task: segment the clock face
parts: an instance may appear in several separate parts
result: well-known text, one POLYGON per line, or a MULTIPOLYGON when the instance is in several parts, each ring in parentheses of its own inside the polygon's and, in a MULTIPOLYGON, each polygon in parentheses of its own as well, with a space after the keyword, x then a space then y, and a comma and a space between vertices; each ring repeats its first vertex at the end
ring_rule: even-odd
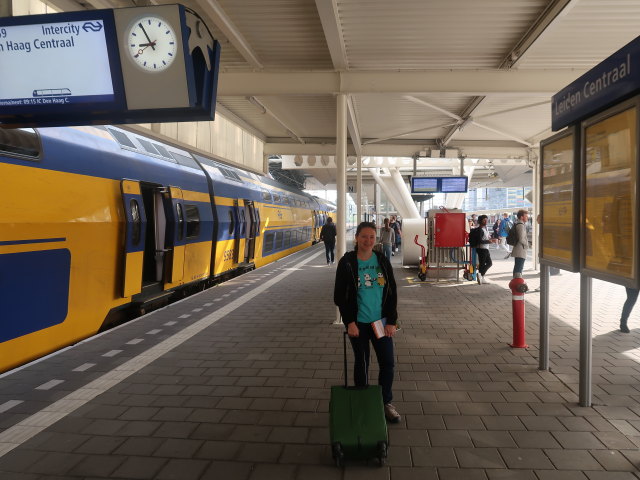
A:
POLYGON ((176 35, 173 28, 164 20, 160 18, 152 16, 145 16, 135 21, 130 27, 126 36, 127 46, 127 50, 136 64, 144 70, 150 72, 160 72, 165 70, 172 64, 175 59, 177 48, 176 35))

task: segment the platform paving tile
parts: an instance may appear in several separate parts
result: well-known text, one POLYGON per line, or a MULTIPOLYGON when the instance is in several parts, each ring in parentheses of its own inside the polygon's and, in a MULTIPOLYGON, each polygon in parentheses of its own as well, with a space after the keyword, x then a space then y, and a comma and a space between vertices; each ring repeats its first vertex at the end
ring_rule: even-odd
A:
MULTIPOLYGON (((491 271, 492 284, 419 284, 400 290, 399 313, 404 326, 395 339, 397 366, 394 403, 404 417, 400 424, 388 426, 391 444, 386 468, 352 461, 344 471, 333 466, 329 447, 328 414, 329 386, 342 383, 341 329, 331 325, 336 313, 331 300, 334 269, 322 268, 322 255, 256 297, 0 459, 1 480, 73 478, 244 479, 411 479, 640 480, 640 352, 639 331, 626 336, 610 331, 617 328, 615 314, 605 309, 594 323, 594 407, 577 406, 579 343, 575 276, 566 273, 555 279, 563 281, 552 293, 552 372, 537 371, 537 296, 526 295, 528 349, 509 349, 511 321, 507 285, 512 262, 496 260, 491 271), (497 305, 484 312, 477 305, 497 305)), ((138 337, 146 341, 125 347, 141 353, 152 338, 167 338, 173 333, 145 334, 188 312, 173 332, 193 323, 252 289, 250 281, 272 278, 313 249, 233 280, 138 321, 112 333, 131 331, 123 341, 102 342, 87 350, 86 359, 70 358, 33 372, 32 384, 41 385, 59 376, 55 368, 75 368, 138 337)), ((36 392, 15 410, 24 415, 26 405, 46 405, 46 393, 36 392)), ((99 364, 85 373, 92 380, 110 369, 99 364)), ((409 271, 396 269, 398 285, 406 287, 409 271)), ((593 290, 611 303, 612 289, 607 287, 593 290)), ((24 394, 17 381, 1 391, 24 394)), ((375 359, 370 368, 370 379, 378 377, 375 359)), ((538 278, 529 270, 524 276, 534 285, 538 278)), ((60 390, 49 398, 62 398, 69 390, 60 390)), ((124 364, 116 355, 113 365, 124 364)), ((126 351, 121 358, 134 357, 126 351)))

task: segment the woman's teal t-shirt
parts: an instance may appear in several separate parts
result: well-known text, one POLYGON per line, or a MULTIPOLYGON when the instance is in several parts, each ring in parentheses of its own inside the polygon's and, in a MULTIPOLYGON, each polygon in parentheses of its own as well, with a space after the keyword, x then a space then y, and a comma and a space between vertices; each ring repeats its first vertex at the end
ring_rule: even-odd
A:
POLYGON ((382 316, 382 305, 383 291, 386 281, 383 275, 383 271, 378 262, 377 256, 373 253, 369 260, 365 261, 358 260, 358 314, 357 321, 364 323, 371 323, 379 320, 382 316))

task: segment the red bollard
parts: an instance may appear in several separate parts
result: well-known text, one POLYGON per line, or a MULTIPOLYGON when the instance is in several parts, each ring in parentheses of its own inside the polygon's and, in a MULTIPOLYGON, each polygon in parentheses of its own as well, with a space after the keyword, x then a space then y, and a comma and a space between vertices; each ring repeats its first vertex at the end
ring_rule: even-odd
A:
POLYGON ((516 277, 511 280, 509 284, 512 294, 513 337, 513 342, 509 345, 514 348, 528 348, 528 346, 525 342, 525 301, 524 303, 525 293, 529 288, 522 277, 516 277))

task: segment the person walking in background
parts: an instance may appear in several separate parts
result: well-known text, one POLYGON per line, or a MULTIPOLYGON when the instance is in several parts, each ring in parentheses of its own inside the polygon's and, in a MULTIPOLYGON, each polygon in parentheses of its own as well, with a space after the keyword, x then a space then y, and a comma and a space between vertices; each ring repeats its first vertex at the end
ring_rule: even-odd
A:
POLYGON ((391 216, 389 226, 394 232, 392 244, 392 256, 399 250, 400 242, 400 228, 396 215, 391 216))
POLYGON ((500 239, 499 231, 500 229, 501 219, 498 215, 498 217, 493 225, 491 239, 492 237, 492 243, 495 243, 495 249, 499 249, 500 247, 499 241, 500 239))
POLYGON ((486 271, 493 265, 488 247, 491 242, 487 226, 488 219, 487 215, 480 215, 478 218, 478 227, 483 231, 482 239, 476 247, 476 251, 478 258, 478 269, 476 273, 478 284, 486 284, 487 282, 485 277, 486 271))
POLYGON ((334 303, 338 306, 354 352, 354 378, 356 386, 368 386, 368 372, 370 356, 370 344, 373 345, 379 367, 378 383, 381 387, 386 419, 392 423, 397 423, 402 419, 391 402, 393 398, 392 387, 394 376, 394 349, 392 337, 396 334, 397 312, 397 289, 391 265, 384 255, 373 251, 377 231, 375 223, 363 222, 357 226, 353 251, 347 252, 339 261, 336 271, 334 294, 334 303), (379 321, 381 324, 379 334, 376 328, 379 321))
POLYGON ((620 331, 623 333, 631 333, 627 325, 627 322, 631 312, 638 298, 639 290, 631 288, 625 287, 626 289, 627 298, 625 302, 621 313, 620 324, 620 331))
POLYGON ((337 234, 336 227, 331 217, 327 217, 327 222, 322 228, 320 234, 320 239, 324 242, 326 254, 327 265, 330 265, 334 263, 335 253, 334 255, 336 238, 337 234))
POLYGON ((390 226, 390 222, 388 218, 384 218, 384 224, 381 228, 380 237, 380 241, 383 247, 383 252, 386 258, 390 261, 392 254, 392 247, 395 236, 395 232, 390 226))
POLYGON ((527 210, 519 210, 517 213, 517 220, 515 224, 512 228, 516 228, 517 237, 517 241, 513 248, 512 252, 508 255, 514 257, 515 263, 514 261, 513 277, 522 277, 522 274, 527 254, 528 246, 529 248, 527 235, 526 224, 529 215, 527 210))
POLYGON ((503 258, 509 258, 510 254, 510 248, 506 241, 507 236, 509 231, 512 226, 511 222, 509 219, 509 214, 505 212, 501 221, 500 220, 500 225, 498 233, 499 237, 499 246, 507 251, 507 255, 503 258))

